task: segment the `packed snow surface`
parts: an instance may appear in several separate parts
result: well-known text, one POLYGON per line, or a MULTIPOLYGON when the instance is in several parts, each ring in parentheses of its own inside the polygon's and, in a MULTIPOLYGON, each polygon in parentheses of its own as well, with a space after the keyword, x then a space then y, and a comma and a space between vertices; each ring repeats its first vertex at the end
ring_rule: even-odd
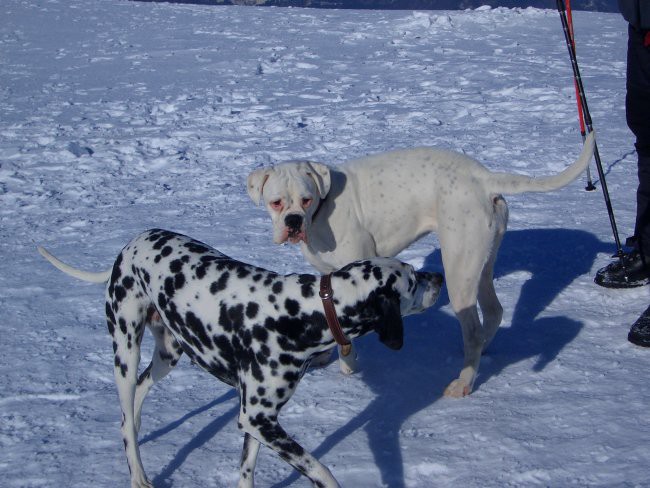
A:
MULTIPOLYGON (((488 8, 456 12, 365 11, 193 6, 104 0, 3 0, 0 12, 0 478, 4 487, 128 487, 128 471, 119 431, 120 413, 113 378, 111 342, 104 321, 103 286, 76 281, 53 268, 35 252, 41 244, 69 263, 88 270, 105 270, 130 238, 150 227, 161 227, 189 234, 233 257, 283 273, 313 272, 296 247, 273 245, 269 216, 246 195, 245 178, 253 168, 289 159, 308 158, 332 164, 375 152, 429 144, 466 152, 493 170, 539 176, 558 172, 576 158, 581 148, 571 69, 558 14, 554 10, 488 8)), ((616 251, 601 191, 584 192, 585 178, 557 192, 508 196, 511 220, 496 266, 496 288, 505 308, 504 324, 483 359, 474 394, 459 401, 440 396, 463 362, 461 334, 445 291, 432 310, 406 320, 405 347, 397 353, 384 348, 373 335, 357 341, 363 371, 346 378, 335 364, 308 372, 280 417, 285 429, 327 465, 344 487, 393 487, 650 486, 649 351, 626 342, 628 327, 650 302, 649 289, 607 290, 593 284, 593 275, 616 251)), ((236 393, 184 359, 170 376, 154 388, 144 407, 141 447, 145 468, 157 487, 235 487, 243 436, 236 427, 236 393)), ((636 157, 624 115, 626 26, 618 14, 574 12, 578 55, 607 179, 622 238, 632 233, 635 210, 636 157)), ((309 486, 270 450, 262 449, 255 478, 259 486, 309 486)), ((415 243, 399 256, 419 268, 442 270, 437 238, 432 234, 415 243)), ((143 362, 147 362, 153 339, 144 338, 143 362)))

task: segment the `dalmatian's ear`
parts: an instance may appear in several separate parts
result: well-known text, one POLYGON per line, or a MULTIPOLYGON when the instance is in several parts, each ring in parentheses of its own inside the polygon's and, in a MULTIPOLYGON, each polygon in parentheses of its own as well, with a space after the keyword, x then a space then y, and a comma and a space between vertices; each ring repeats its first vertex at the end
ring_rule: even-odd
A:
POLYGON ((382 313, 379 319, 379 324, 376 329, 381 342, 389 348, 395 350, 401 349, 403 345, 404 331, 402 317, 400 311, 400 303, 399 296, 388 298, 383 297, 380 309, 382 313))
POLYGON ((247 179, 247 191, 250 197, 256 205, 259 205, 261 198, 264 185, 272 172, 274 171, 273 167, 266 167, 257 169, 250 173, 247 179))
POLYGON ((331 186, 330 169, 327 165, 321 163, 311 162, 306 162, 306 174, 313 179, 318 189, 321 199, 325 198, 329 191, 331 186))

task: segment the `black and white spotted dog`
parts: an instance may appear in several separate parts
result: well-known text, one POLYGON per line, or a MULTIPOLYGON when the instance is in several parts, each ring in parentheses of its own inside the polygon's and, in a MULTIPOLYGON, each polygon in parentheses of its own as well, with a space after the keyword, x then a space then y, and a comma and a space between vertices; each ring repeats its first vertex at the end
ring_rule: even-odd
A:
MULTIPOLYGON (((240 399, 239 426, 245 433, 238 487, 252 487, 255 463, 261 443, 276 451, 280 456, 319 487, 335 487, 339 485, 328 469, 307 452, 284 431, 277 420, 280 409, 289 400, 312 357, 333 347, 334 339, 325 319, 316 276, 304 274, 284 276, 234 260, 200 242, 173 232, 155 229, 143 233, 128 244, 118 256, 111 270, 101 273, 84 272, 66 265, 43 249, 38 249, 54 266, 75 277, 91 282, 107 282, 106 307, 108 327, 113 339, 115 375, 123 417, 122 432, 133 487, 151 487, 142 466, 137 439, 143 401, 150 388, 174 367, 183 352, 204 369, 238 390, 240 399), (145 326, 149 326, 156 340, 152 362, 138 378, 141 340, 145 326)), ((349 265, 331 275, 335 307, 343 332, 351 339, 375 331, 382 342, 392 349, 400 349, 403 337, 402 316, 420 312, 435 303, 443 278, 437 273, 415 272, 411 266, 389 258, 374 258, 349 265)))

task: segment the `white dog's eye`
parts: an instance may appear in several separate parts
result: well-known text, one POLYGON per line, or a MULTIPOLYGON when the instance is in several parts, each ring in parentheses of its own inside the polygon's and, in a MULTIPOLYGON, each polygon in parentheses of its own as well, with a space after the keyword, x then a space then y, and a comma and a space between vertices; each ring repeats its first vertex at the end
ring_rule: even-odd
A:
POLYGON ((273 210, 281 210, 283 206, 282 204, 282 200, 278 199, 270 202, 270 205, 273 210))
POLYGON ((313 200, 312 198, 303 198, 301 203, 303 208, 307 208, 312 204, 313 200))

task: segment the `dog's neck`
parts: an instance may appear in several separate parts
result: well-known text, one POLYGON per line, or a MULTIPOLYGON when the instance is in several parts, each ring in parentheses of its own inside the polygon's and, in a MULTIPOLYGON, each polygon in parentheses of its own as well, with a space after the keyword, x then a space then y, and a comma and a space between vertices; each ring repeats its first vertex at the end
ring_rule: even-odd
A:
MULTIPOLYGON (((369 286, 364 290, 366 282, 362 280, 356 280, 353 285, 353 280, 349 279, 345 279, 334 273, 331 276, 332 300, 337 317, 343 332, 350 340, 372 332, 379 316, 368 317, 367 312, 371 307, 367 306, 369 297, 374 288, 369 286), (348 303, 349 298, 353 298, 353 303, 348 303), (364 308, 362 313, 360 307, 364 308)), ((329 344, 335 343, 335 340, 326 321, 323 326, 327 328, 324 334, 328 339, 329 344)), ((325 314, 322 304, 320 310, 325 314)))

